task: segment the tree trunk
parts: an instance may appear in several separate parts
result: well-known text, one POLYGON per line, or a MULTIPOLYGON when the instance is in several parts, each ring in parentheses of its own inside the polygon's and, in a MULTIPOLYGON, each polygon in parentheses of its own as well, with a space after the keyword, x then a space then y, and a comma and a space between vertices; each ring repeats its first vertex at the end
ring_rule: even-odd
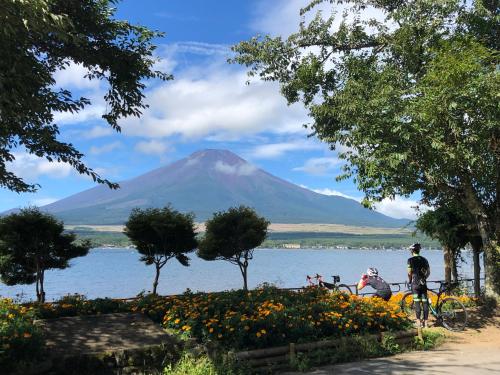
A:
POLYGON ((444 263, 445 269, 444 268, 445 280, 447 282, 451 282, 451 276, 452 264, 453 254, 451 248, 447 246, 443 246, 444 259, 444 263))
POLYGON ((476 298, 480 298, 480 268, 481 270, 480 261, 480 256, 481 244, 478 243, 474 241, 471 241, 472 248, 473 254, 474 279, 474 294, 476 298))
POLYGON ((37 302, 42 303, 42 295, 40 291, 41 275, 40 264, 38 260, 36 260, 36 290, 37 302))
POLYGON ((238 262, 238 265, 243 278, 243 288, 246 292, 248 289, 247 276, 248 260, 244 259, 246 260, 243 262, 238 262))
MULTIPOLYGON (((463 185, 465 193, 465 203, 468 209, 475 218, 482 242, 483 246, 483 250, 485 278, 485 295, 494 299, 500 303, 500 248, 497 243, 499 239, 494 237, 495 234, 499 235, 497 228, 490 228, 490 221, 485 209, 482 205, 470 183, 466 183, 463 185)), ((494 209, 493 215, 497 215, 500 213, 494 209)), ((495 222, 498 220, 498 217, 493 217, 495 222)))
POLYGON ((45 303, 45 299, 44 282, 44 270, 42 269, 40 273, 40 301, 41 303, 45 303))
POLYGON ((36 277, 36 291, 37 301, 40 302, 40 298, 39 285, 39 273, 37 270, 36 277))
POLYGON ((456 252, 452 252, 452 265, 451 263, 452 278, 454 282, 457 282, 459 278, 458 275, 457 259, 458 255, 456 252))
POLYGON ((500 300, 500 248, 494 240, 490 236, 487 230, 488 222, 481 218, 478 218, 480 232, 483 245, 483 252, 485 272, 485 295, 492 298, 499 302, 500 300))
POLYGON ((155 262, 155 267, 156 271, 155 278, 153 284, 153 290, 152 292, 155 296, 157 293, 157 285, 158 287, 160 273, 161 267, 159 264, 160 263, 155 262))

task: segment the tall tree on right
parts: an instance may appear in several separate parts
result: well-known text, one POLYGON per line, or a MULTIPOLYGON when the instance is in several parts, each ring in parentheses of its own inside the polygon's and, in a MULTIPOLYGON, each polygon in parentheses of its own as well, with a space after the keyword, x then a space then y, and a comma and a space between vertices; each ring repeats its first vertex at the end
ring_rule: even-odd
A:
POLYGON ((236 54, 233 61, 249 67, 251 76, 280 83, 282 93, 289 103, 302 102, 309 111, 312 134, 331 145, 332 150, 342 145, 338 156, 346 161, 339 179, 353 178, 365 195, 364 203, 369 206, 381 199, 421 192, 423 203, 436 207, 452 202, 462 202, 464 208, 473 217, 484 246, 486 283, 486 293, 500 301, 500 135, 498 95, 500 88, 499 54, 500 30, 498 1, 422 0, 325 1, 314 0, 302 12, 305 16, 296 33, 286 37, 256 37, 232 47, 236 54), (307 20, 318 4, 327 2, 343 9, 339 27, 334 13, 330 16, 319 13, 307 20), (383 17, 372 18, 377 13, 383 17))
POLYGON ((206 260, 224 260, 229 262, 238 266, 243 278, 243 289, 248 291, 248 268, 249 262, 253 257, 253 251, 257 247, 265 240, 269 223, 265 218, 258 216, 254 210, 245 206, 231 208, 224 212, 215 213, 213 217, 206 222, 206 228, 205 235, 198 248, 198 256, 206 260))

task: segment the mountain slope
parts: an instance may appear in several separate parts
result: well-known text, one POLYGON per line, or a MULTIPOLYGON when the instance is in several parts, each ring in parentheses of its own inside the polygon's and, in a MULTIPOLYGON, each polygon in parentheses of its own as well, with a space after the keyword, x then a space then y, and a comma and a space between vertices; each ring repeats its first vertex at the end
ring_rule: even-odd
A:
POLYGON ((104 186, 99 186, 74 195, 43 207, 43 209, 55 214, 68 224, 123 224, 133 207, 160 207, 170 203, 174 208, 184 212, 194 212, 198 221, 204 221, 216 211, 224 210, 232 206, 243 204, 253 207, 270 221, 278 223, 329 223, 362 226, 383 227, 403 227, 409 220, 398 220, 364 208, 356 201, 336 196, 327 196, 316 193, 283 180, 255 167, 231 152, 224 150, 202 150, 174 163, 120 183, 121 189, 113 191, 104 186))

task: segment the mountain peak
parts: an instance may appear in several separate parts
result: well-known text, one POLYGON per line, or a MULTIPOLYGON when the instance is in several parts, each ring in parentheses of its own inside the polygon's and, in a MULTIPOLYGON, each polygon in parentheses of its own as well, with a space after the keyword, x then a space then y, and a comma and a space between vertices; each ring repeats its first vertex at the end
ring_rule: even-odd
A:
POLYGON ((221 162, 232 165, 239 164, 247 163, 247 161, 243 159, 234 153, 228 150, 222 149, 204 149, 193 153, 187 157, 187 165, 192 164, 198 162, 202 162, 202 164, 214 162, 221 162))
POLYGON ((222 149, 206 149, 195 152, 187 157, 129 180, 120 182, 120 190, 111 190, 101 186, 90 189, 45 206, 44 210, 53 213, 68 224, 121 224, 126 221, 133 208, 162 207, 169 203, 181 212, 194 212, 198 221, 208 220, 213 213, 243 204, 255 208, 259 214, 276 223, 330 223, 348 225, 384 227, 402 227, 407 221, 396 220, 365 208, 355 201, 340 197, 325 196, 300 187, 270 174, 246 161, 231 151, 222 149))

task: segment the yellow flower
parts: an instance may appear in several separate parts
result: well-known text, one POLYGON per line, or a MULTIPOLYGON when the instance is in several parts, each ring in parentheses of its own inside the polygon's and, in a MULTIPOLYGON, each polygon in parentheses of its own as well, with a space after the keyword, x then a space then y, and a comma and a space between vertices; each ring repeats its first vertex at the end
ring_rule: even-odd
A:
POLYGON ((257 337, 261 337, 261 333, 259 332, 257 332, 256 335, 257 337))
POLYGON ((192 328, 188 325, 185 325, 181 328, 183 329, 181 330, 188 331, 192 328))
POLYGON ((209 331, 209 333, 213 333, 214 329, 212 328, 210 328, 209 331))
POLYGON ((177 319, 175 319, 174 323, 177 324, 181 321, 180 320, 178 317, 177 319))
POLYGON ((262 334, 266 334, 267 333, 265 329, 263 329, 260 331, 262 334))
POLYGON ((244 330, 248 331, 249 329, 250 331, 250 327, 247 325, 245 325, 244 328, 244 330))

